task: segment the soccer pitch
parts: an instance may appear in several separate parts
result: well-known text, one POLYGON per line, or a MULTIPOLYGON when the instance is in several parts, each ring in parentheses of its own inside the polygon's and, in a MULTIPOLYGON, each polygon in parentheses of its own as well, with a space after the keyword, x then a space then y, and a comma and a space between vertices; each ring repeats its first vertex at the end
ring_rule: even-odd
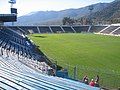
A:
POLYGON ((40 50, 47 55, 48 58, 52 58, 54 60, 58 62, 58 64, 64 67, 65 67, 65 64, 68 64, 72 66, 86 66, 91 68, 100 69, 104 71, 104 70, 113 72, 114 73, 120 74, 120 37, 111 36, 107 36, 91 34, 76 34, 71 33, 67 34, 32 34, 28 36, 33 40, 35 44, 39 46, 40 50))

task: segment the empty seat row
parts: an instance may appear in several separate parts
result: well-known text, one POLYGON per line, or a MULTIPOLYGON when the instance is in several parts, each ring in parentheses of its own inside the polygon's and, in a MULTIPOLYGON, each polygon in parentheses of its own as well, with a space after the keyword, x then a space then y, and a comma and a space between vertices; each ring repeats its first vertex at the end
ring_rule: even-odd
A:
MULTIPOLYGON (((88 32, 95 33, 93 32, 97 33, 101 31, 102 30, 104 30, 100 33, 104 33, 109 34, 118 27, 120 26, 111 26, 105 30, 102 29, 104 29, 108 26, 106 25, 107 26, 103 25, 96 25, 88 26, 90 25, 83 26, 81 25, 77 26, 79 25, 75 26, 77 25, 69 26, 63 26, 65 25, 61 26, 55 26, 51 25, 53 26, 12 26, 14 27, 10 26, 8 27, 16 31, 17 28, 17 32, 20 31, 23 33, 23 32, 27 32, 24 34, 37 33, 75 33, 88 32)), ((116 33, 112 33, 114 34, 118 34, 116 30, 116 33)))
MULTIPOLYGON (((0 78, 0 82, 1 88, 5 89, 9 90, 8 89, 12 90, 16 89, 17 90, 24 90, 22 89, 27 90, 87 90, 85 89, 94 90, 92 89, 97 90, 99 90, 99 88, 93 87, 91 87, 82 83, 75 81, 62 78, 61 78, 50 76, 36 72, 36 71, 31 72, 33 73, 26 72, 22 72, 18 70, 11 68, 11 65, 8 69, 6 66, 7 65, 3 65, 1 67, 1 63, 2 65, 1 60, 0 62, 0 73, 1 71, 0 78)), ((24 67, 25 70, 26 68, 29 72, 29 69, 32 70, 29 68, 24 67)), ((24 66, 20 67, 21 68, 24 66)))
POLYGON ((90 32, 92 32, 93 34, 93 32, 97 33, 101 31, 102 30, 108 26, 92 26, 90 30, 90 32))
POLYGON ((101 33, 108 34, 109 34, 114 30, 120 26, 111 26, 109 27, 101 32, 101 33))
POLYGON ((9 50, 18 54, 23 55, 30 58, 36 58, 35 54, 36 55, 37 54, 34 50, 33 45, 29 40, 27 37, 23 37, 20 35, 12 31, 7 29, 7 27, 5 30, 5 28, 1 30, 0 31, 0 46, 5 49, 9 50))

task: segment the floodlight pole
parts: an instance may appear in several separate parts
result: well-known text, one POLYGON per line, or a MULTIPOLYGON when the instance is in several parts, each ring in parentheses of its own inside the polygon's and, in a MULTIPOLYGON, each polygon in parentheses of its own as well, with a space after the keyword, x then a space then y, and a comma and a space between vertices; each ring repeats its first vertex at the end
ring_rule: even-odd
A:
MULTIPOLYGON (((11 7, 9 8, 13 8, 13 3, 11 3, 11 7)), ((12 26, 14 26, 14 22, 12 22, 12 26)), ((11 13, 12 15, 12 12, 11 13)))
POLYGON ((10 8, 13 8, 13 4, 12 2, 10 8))
MULTIPOLYGON (((13 5, 16 4, 16 0, 9 0, 11 1, 7 1, 11 4, 10 9, 13 8, 13 5)), ((12 27, 14 24, 14 22, 12 22, 12 27)), ((12 15, 12 12, 11 13, 12 15)))
POLYGON ((15 3, 16 5, 16 0, 10 0, 9 2, 11 5, 11 9, 15 3))

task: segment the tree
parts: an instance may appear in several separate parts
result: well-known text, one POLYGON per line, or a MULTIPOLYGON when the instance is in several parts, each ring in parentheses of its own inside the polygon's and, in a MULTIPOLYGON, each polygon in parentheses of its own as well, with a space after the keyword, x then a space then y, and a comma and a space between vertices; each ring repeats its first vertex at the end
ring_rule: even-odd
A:
POLYGON ((69 18, 71 17, 64 17, 62 21, 63 25, 73 25, 75 21, 76 20, 69 18))

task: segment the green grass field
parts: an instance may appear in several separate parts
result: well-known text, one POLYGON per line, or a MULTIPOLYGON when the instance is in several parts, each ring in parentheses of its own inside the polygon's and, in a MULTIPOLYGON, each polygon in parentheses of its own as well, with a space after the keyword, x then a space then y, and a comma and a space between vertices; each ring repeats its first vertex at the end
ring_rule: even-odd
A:
MULTIPOLYGON (((120 37, 111 36, 107 36, 90 34, 33 34, 28 36, 33 40, 36 45, 40 46, 40 50, 41 50, 49 57, 47 58, 51 58, 54 60, 58 62, 58 64, 64 67, 65 67, 65 64, 69 64, 71 66, 84 66, 89 68, 87 69, 93 68, 97 70, 98 69, 100 69, 102 73, 107 73, 107 71, 112 73, 113 74, 120 74, 120 37)), ((82 78, 82 76, 80 73, 79 77, 82 78)), ((86 71, 85 73, 81 71, 82 73, 86 74, 86 71)), ((98 73, 99 74, 100 74, 99 70, 98 73)), ((88 72, 87 74, 89 74, 88 72)), ((108 80, 109 82, 109 79, 108 80)))

